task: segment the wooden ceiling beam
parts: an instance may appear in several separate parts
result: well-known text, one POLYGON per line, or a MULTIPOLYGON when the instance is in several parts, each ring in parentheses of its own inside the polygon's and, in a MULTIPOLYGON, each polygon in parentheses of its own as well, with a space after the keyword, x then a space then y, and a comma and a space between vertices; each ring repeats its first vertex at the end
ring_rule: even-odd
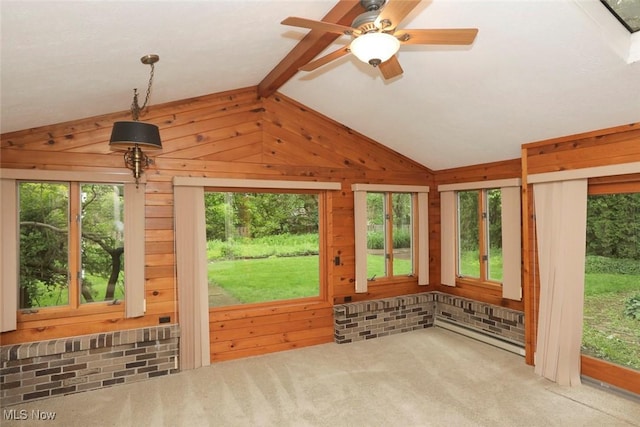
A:
MULTIPOLYGON (((258 84, 258 95, 264 98, 268 97, 274 93, 298 72, 299 68, 313 59, 330 45, 335 40, 341 35, 312 30, 292 49, 274 69, 270 71, 264 79, 258 84)), ((357 16, 365 11, 358 0, 340 0, 327 14, 321 21, 350 26, 353 21, 357 16)))

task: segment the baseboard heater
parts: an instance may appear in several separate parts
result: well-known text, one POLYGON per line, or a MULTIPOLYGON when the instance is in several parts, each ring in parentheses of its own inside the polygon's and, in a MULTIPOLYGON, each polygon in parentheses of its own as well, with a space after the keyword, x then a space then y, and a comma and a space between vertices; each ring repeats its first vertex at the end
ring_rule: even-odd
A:
POLYGON ((434 326, 443 328, 477 340, 486 343, 522 356, 525 356, 525 352, 524 348, 512 343, 500 339, 471 329, 442 319, 436 318, 434 321, 434 326))

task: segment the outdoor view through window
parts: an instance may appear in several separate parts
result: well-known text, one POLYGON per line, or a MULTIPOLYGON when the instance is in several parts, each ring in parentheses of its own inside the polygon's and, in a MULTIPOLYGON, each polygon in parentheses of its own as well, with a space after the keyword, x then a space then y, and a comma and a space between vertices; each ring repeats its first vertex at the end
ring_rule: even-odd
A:
POLYGON ((586 258, 584 317, 582 348, 584 354, 615 363, 633 369, 640 370, 640 192, 627 194, 613 194, 589 195, 587 209, 586 258))
POLYGON ((281 193, 207 192, 205 196, 209 299, 209 306, 213 307, 320 296, 319 250, 319 195, 314 193, 281 193))
POLYGON ((412 193, 389 193, 367 192, 367 276, 370 281, 386 277, 411 275, 414 271, 413 264, 413 227, 412 222, 414 197, 412 193))
POLYGON ((483 190, 463 191, 457 192, 457 219, 458 277, 484 282, 490 282, 501 283, 503 275, 502 259, 502 221, 501 216, 502 206, 501 189, 487 189, 483 190))
POLYGON ((64 306, 103 301, 123 300, 124 294, 124 192, 122 185, 67 182, 21 182, 18 187, 19 201, 19 257, 20 309, 31 309, 64 306))

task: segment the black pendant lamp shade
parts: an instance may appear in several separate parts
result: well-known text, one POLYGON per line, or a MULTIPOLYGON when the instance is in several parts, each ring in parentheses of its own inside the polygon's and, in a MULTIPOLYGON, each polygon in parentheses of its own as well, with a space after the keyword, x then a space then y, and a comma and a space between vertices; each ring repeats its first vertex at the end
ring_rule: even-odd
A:
POLYGON ((136 145, 143 146, 152 149, 161 149, 162 147, 159 130, 156 125, 138 121, 121 121, 114 123, 110 140, 110 146, 115 149, 127 149, 136 145))

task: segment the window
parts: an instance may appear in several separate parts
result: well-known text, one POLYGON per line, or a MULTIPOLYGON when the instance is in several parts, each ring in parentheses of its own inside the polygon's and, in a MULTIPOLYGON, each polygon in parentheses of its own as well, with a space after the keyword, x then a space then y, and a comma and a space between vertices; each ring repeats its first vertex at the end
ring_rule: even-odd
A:
POLYGON ((124 268, 123 263, 124 241, 124 190, 122 185, 68 182, 41 182, 34 181, 18 183, 19 213, 19 309, 34 309, 63 306, 75 306, 86 303, 123 300, 124 295, 124 268))
POLYGON ((439 185, 441 214, 441 284, 448 286, 481 286, 488 292, 511 300, 522 300, 521 272, 521 222, 520 179, 500 180, 439 185))
POLYGON ((482 189, 484 190, 462 191, 457 192, 457 276, 464 279, 474 280, 485 283, 489 282, 499 284, 502 280, 502 226, 501 191, 497 189, 482 189))
POLYGON ((414 270, 413 259, 413 253, 414 229, 412 224, 414 200, 414 194, 408 193, 388 193, 371 192, 367 194, 367 276, 369 281, 387 277, 413 275, 414 270))
POLYGON ((625 193, 593 194, 594 187, 590 186, 587 207, 586 253, 582 348, 582 353, 600 359, 640 371, 640 279, 640 192, 625 193))
MULTIPOLYGON (((211 294, 209 286, 210 281, 218 280, 223 276, 214 272, 210 277, 209 270, 218 268, 209 261, 208 238, 215 239, 214 229, 221 227, 220 218, 232 232, 216 237, 221 240, 227 236, 251 235, 252 230, 243 227, 244 220, 236 224, 231 221, 236 218, 241 219, 254 215, 273 219, 269 210, 250 211, 248 202, 243 204, 242 198, 255 196, 255 202, 260 202, 258 194, 264 194, 265 202, 269 199, 271 194, 284 194, 305 196, 314 195, 317 199, 318 262, 320 267, 326 265, 323 247, 323 232, 325 220, 324 206, 328 191, 341 189, 341 182, 266 180, 196 177, 174 177, 175 236, 176 246, 176 265, 179 312, 185 314, 180 318, 181 328, 180 344, 181 360, 188 366, 195 367, 207 364, 210 359, 209 326, 211 311, 210 305, 222 305, 219 297, 211 294), (216 223, 207 210, 216 208, 230 213, 218 213, 218 225, 207 230, 208 222, 212 225, 216 223), (238 198, 238 204, 233 201, 234 197, 238 198), (212 196, 208 193, 218 193, 212 196)), ((321 268, 318 278, 320 285, 313 293, 320 296, 304 299, 304 303, 323 305, 329 304, 324 275, 325 268, 321 268)), ((253 283, 266 283, 256 274, 272 272, 264 268, 247 272, 238 272, 246 289, 253 283)), ((300 299, 261 304, 256 310, 277 310, 276 306, 301 303, 300 299)), ((230 248, 229 253, 234 256, 230 265, 255 264, 259 259, 244 260, 239 257, 237 249, 230 248)), ((299 215, 309 216, 310 209, 304 205, 286 211, 299 215)), ((272 289, 279 287, 286 291, 287 282, 275 278, 269 284, 272 289)), ((267 290, 257 288, 258 294, 264 299, 267 290)), ((289 276, 295 276, 299 267, 295 265, 289 276)), ((238 296, 231 295, 234 299, 229 302, 237 305, 238 296)), ((303 256, 314 257, 312 253, 303 256)))
POLYGON ((354 208, 356 251, 356 292, 366 292, 369 283, 382 284, 404 281, 415 276, 419 285, 427 285, 429 273, 428 264, 428 238, 427 225, 428 187, 422 186, 369 184, 355 184, 351 186, 354 193, 354 208))
POLYGON ((211 192, 205 192, 205 207, 207 246, 209 303, 211 307, 294 299, 320 296, 320 215, 322 198, 318 192, 211 192))
POLYGON ((3 332, 15 330, 19 321, 37 320, 41 314, 47 317, 115 311, 124 312, 125 319, 144 315, 145 203, 145 180, 138 187, 130 173, 7 169, 2 169, 0 183, 2 198, 0 229, 2 248, 0 255, 0 328, 3 332))

